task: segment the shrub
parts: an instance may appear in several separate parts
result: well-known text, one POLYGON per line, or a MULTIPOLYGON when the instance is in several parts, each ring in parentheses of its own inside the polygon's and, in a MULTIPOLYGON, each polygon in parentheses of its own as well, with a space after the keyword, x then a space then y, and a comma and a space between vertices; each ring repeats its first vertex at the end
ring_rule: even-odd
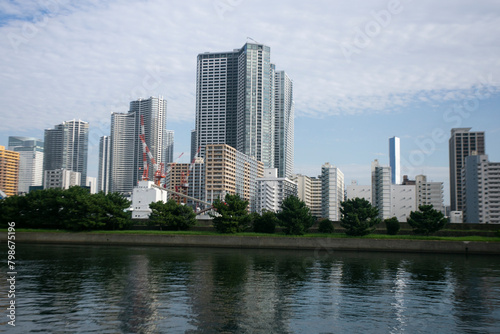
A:
POLYGON ((333 233, 334 231, 334 229, 333 222, 328 219, 323 219, 319 221, 318 231, 321 233, 333 233))
POLYGON ((216 231, 223 233, 235 233, 244 231, 247 228, 250 221, 250 217, 247 210, 248 205, 248 201, 241 199, 238 194, 234 195, 226 194, 224 201, 216 200, 214 201, 213 206, 217 213, 218 214, 210 214, 213 218, 213 225, 216 231))
POLYGON ((390 235, 397 235, 400 229, 400 224, 397 218, 396 217, 392 217, 392 218, 385 219, 384 222, 386 226, 387 234, 390 235))

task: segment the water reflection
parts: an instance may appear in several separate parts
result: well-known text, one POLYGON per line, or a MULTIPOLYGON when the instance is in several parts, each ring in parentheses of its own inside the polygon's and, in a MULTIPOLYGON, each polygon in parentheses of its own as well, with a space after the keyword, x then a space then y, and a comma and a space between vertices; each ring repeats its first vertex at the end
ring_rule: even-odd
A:
MULTIPOLYGON (((18 333, 37 332, 155 333, 174 332, 201 333, 241 333, 270 332, 274 333, 337 332, 399 333, 404 332, 500 332, 500 261, 497 257, 336 252, 167 248, 22 245, 16 252, 19 258, 18 303, 18 326, 8 329, 18 333)), ((6 295, 0 295, 0 305, 7 305, 6 295)), ((0 278, 5 283, 5 273, 0 273, 0 278)), ((7 326, 4 318, 1 327, 7 326)))

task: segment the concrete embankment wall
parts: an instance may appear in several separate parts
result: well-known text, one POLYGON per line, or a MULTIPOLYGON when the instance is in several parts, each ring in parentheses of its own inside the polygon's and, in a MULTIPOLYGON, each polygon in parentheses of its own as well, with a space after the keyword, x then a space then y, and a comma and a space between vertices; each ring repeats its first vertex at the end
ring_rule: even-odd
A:
MULTIPOLYGON (((305 237, 258 237, 223 235, 208 236, 198 235, 194 236, 190 235, 126 234, 82 233, 16 232, 16 245, 24 243, 75 244, 100 245, 123 245, 146 246, 209 247, 242 248, 326 250, 373 251, 402 252, 447 253, 472 254, 500 254, 500 242, 446 241, 377 239, 305 237)), ((7 232, 1 232, 1 243, 5 243, 7 239, 7 232)))

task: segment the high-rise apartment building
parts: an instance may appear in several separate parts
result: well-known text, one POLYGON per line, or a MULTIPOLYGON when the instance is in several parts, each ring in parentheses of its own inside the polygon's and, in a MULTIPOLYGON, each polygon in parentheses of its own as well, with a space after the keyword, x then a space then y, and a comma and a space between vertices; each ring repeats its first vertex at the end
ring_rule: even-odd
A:
POLYGON ((322 193, 322 213, 321 217, 334 221, 339 221, 341 217, 340 208, 340 204, 344 199, 344 174, 336 167, 326 162, 322 167, 321 171, 322 193))
POLYGON ((262 162, 266 168, 278 167, 280 175, 285 175, 287 171, 281 171, 284 167, 275 166, 276 94, 279 95, 279 125, 292 133, 282 134, 283 145, 279 146, 284 152, 284 157, 294 156, 289 151, 293 145, 293 123, 290 127, 290 116, 293 121, 293 106, 291 88, 291 82, 284 72, 276 73, 274 65, 270 63, 270 47, 255 43, 246 43, 242 48, 227 52, 207 53, 199 54, 197 63, 196 126, 196 148, 201 147, 201 156, 205 156, 204 147, 209 144, 227 144, 235 148, 239 151, 262 162), (275 90, 276 80, 281 87, 275 90), (285 146, 285 141, 292 144, 285 146))
POLYGON ((99 144, 99 161, 97 183, 97 191, 101 191, 105 193, 105 194, 109 193, 110 181, 110 160, 111 156, 110 152, 111 148, 111 136, 101 136, 99 144))
POLYGON ((44 172, 48 170, 66 169, 67 170, 81 173, 81 185, 85 187, 87 173, 88 141, 89 123, 79 120, 70 120, 57 125, 52 129, 46 129, 44 136, 44 172))
POLYGON ((275 77, 275 116, 274 141, 275 145, 274 152, 275 156, 274 165, 278 170, 278 177, 289 177, 293 174, 294 150, 294 112, 293 89, 293 82, 284 71, 277 71, 275 77))
POLYGON ((174 130, 165 130, 165 137, 166 141, 165 146, 165 165, 169 163, 174 162, 174 130))
POLYGON ((464 222, 469 223, 477 223, 500 224, 500 162, 490 162, 487 155, 475 155, 473 154, 465 158, 465 165, 462 171, 463 200, 464 208, 464 222))
POLYGON ((110 192, 118 192, 124 194, 130 195, 137 181, 134 177, 135 159, 136 154, 135 120, 135 115, 132 113, 112 113, 111 117, 110 138, 110 159, 109 188, 110 192))
MULTIPOLYGON (((130 109, 128 113, 112 113, 111 117, 110 166, 110 191, 126 194, 131 194, 134 186, 136 186, 138 181, 142 180, 144 171, 143 160, 143 145, 140 137, 143 127, 145 141, 155 161, 158 165, 162 163, 165 164, 166 154, 166 115, 167 101, 161 97, 151 97, 147 99, 140 99, 130 102, 130 109), (142 128, 142 121, 144 125, 142 128)), ((153 180, 155 170, 153 164, 147 157, 148 169, 147 179, 153 180)))
POLYGON ((379 218, 384 219, 392 217, 392 213, 393 209, 391 199, 392 199, 391 192, 392 185, 391 182, 391 170, 390 166, 381 166, 376 159, 372 164, 372 186, 371 184, 372 192, 372 205, 378 208, 379 212, 379 218))
POLYGON ((449 142, 449 155, 450 187, 450 191, 451 211, 464 211, 465 205, 463 199, 462 170, 465 164, 466 157, 472 155, 473 152, 478 155, 485 155, 485 132, 470 132, 471 128, 453 128, 451 131, 451 136, 449 142))
MULTIPOLYGON (((165 164, 165 139, 167 108, 167 101, 162 97, 151 97, 147 99, 140 99, 130 102, 130 108, 129 113, 135 115, 135 132, 134 139, 135 143, 134 168, 134 185, 136 185, 138 180, 142 180, 143 170, 143 146, 139 136, 141 133, 141 116, 144 121, 144 127, 145 141, 153 157, 158 164, 162 163, 165 164)), ((148 158, 149 172, 148 179, 152 181, 155 171, 151 161, 148 158)))
POLYGON ((401 184, 401 168, 400 145, 400 137, 393 137, 389 139, 389 153, 391 172, 391 184, 401 184))
POLYGON ((6 150, 4 146, 0 146, 0 190, 8 196, 18 195, 19 172, 20 158, 20 154, 21 153, 9 150, 6 150))
POLYGON ((42 140, 37 138, 27 137, 10 136, 8 149, 12 151, 20 152, 19 175, 18 193, 28 193, 30 186, 42 186, 43 182, 43 171, 44 149, 44 144, 42 140))

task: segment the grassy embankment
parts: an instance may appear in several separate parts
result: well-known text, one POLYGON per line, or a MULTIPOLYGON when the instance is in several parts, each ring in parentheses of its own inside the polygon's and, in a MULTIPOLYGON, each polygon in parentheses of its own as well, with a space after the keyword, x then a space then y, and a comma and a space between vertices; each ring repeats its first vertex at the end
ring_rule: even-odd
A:
MULTIPOLYGON (((81 232, 73 232, 64 230, 42 229, 16 229, 16 232, 20 232, 67 233, 84 233, 107 234, 127 234, 148 235, 152 234, 159 235, 224 235, 228 237, 237 236, 262 237, 274 237, 297 238, 307 237, 312 238, 320 237, 333 238, 363 238, 367 239, 420 240, 460 241, 498 242, 500 242, 500 237, 467 236, 455 237, 433 236, 407 235, 370 234, 362 237, 354 237, 348 236, 344 233, 334 233, 330 234, 316 233, 309 233, 302 236, 291 236, 280 233, 271 234, 248 232, 243 232, 235 234, 222 234, 212 231, 169 231, 147 230, 125 230, 105 231, 105 230, 81 232)), ((0 229, 3 232, 7 232, 7 229, 0 229)))

